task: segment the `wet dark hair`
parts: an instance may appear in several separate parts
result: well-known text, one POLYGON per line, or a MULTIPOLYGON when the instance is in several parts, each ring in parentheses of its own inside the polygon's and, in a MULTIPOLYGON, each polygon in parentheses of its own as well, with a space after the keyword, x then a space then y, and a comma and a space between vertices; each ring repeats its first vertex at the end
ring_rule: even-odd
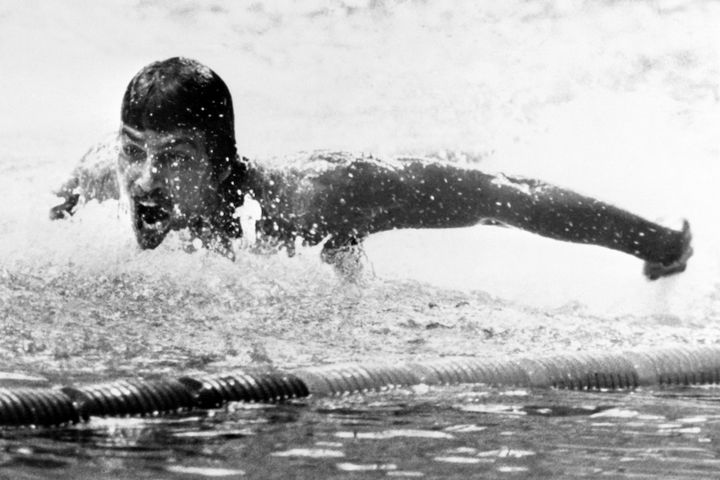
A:
POLYGON ((231 95, 225 83, 214 71, 197 61, 181 57, 174 57, 166 60, 151 63, 138 72, 129 83, 122 100, 121 119, 124 124, 139 130, 155 130, 161 132, 169 132, 179 129, 187 129, 199 131, 205 134, 209 155, 217 173, 237 156, 234 128, 234 115, 231 95))

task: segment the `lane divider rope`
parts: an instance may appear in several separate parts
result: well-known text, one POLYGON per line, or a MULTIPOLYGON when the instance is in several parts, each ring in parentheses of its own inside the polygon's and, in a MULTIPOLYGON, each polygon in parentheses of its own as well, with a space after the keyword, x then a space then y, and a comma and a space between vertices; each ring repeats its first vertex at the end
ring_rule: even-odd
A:
POLYGON ((284 372, 252 373, 241 371, 215 375, 186 376, 175 379, 134 379, 95 384, 55 388, 13 387, 0 388, 0 426, 57 426, 87 421, 94 416, 150 416, 201 409, 219 408, 230 402, 251 402, 274 403, 296 398, 337 396, 424 384, 433 386, 467 384, 482 384, 499 387, 514 387, 595 390, 631 389, 649 386, 711 384, 720 382, 720 346, 704 346, 638 350, 617 352, 571 353, 546 356, 527 356, 498 360, 470 357, 395 364, 344 364, 302 368, 284 372))

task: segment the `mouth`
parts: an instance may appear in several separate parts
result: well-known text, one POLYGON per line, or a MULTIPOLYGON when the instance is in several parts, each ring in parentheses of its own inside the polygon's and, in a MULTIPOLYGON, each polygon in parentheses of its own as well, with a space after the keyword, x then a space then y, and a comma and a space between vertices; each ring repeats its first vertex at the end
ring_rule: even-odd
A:
POLYGON ((158 191, 154 191, 145 196, 133 198, 133 211, 134 215, 133 224, 136 239, 141 248, 146 249, 154 249, 162 242, 167 234, 171 229, 173 206, 172 200, 166 195, 158 191))

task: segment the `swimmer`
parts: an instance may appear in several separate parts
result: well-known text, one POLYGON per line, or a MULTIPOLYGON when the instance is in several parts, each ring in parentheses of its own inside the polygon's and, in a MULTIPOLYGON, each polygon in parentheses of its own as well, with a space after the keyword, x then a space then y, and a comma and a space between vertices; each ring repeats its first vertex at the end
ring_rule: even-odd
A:
POLYGON ((73 213, 80 198, 117 198, 121 193, 128 199, 133 230, 138 244, 143 250, 158 247, 170 231, 186 229, 206 246, 232 255, 231 240, 243 237, 245 242, 270 241, 293 254, 298 237, 306 245, 322 244, 322 259, 341 268, 340 259, 348 252, 357 252, 364 238, 372 233, 399 228, 456 228, 488 222, 510 226, 555 239, 602 246, 630 254, 644 261, 644 275, 651 280, 683 271, 692 252, 690 226, 685 220, 680 230, 667 228, 601 201, 536 180, 485 173, 475 169, 419 159, 399 159, 390 163, 370 156, 359 157, 341 153, 317 153, 276 170, 237 156, 232 99, 226 84, 213 70, 193 60, 178 57, 146 65, 129 83, 122 102, 119 148, 115 166, 79 167, 58 193, 65 201, 51 210, 51 218, 61 218, 73 213), (117 169, 116 183, 109 172, 117 169))

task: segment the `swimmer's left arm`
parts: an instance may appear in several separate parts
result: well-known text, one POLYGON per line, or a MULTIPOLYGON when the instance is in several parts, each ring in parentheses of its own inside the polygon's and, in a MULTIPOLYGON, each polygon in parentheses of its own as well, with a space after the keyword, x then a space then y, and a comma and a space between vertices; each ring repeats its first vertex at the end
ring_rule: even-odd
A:
POLYGON ((484 194, 496 188, 493 183, 496 177, 476 170, 469 170, 446 164, 415 159, 385 162, 374 159, 357 159, 350 163, 328 171, 317 177, 315 191, 323 194, 317 196, 317 209, 330 234, 353 235, 360 238, 371 233, 400 228, 444 228, 470 226, 494 218, 494 204, 490 204, 491 195, 484 194))
POLYGON ((451 228, 475 225, 488 219, 554 239, 602 246, 633 255, 647 262, 664 266, 666 270, 656 275, 652 269, 645 274, 650 278, 683 270, 688 257, 692 254, 690 230, 686 221, 681 230, 670 229, 602 201, 534 179, 489 174, 478 170, 431 162, 410 161, 397 168, 386 168, 370 162, 356 161, 347 169, 341 195, 331 202, 334 208, 327 209, 334 226, 346 226, 341 232, 359 239, 370 233, 397 228, 451 228))

